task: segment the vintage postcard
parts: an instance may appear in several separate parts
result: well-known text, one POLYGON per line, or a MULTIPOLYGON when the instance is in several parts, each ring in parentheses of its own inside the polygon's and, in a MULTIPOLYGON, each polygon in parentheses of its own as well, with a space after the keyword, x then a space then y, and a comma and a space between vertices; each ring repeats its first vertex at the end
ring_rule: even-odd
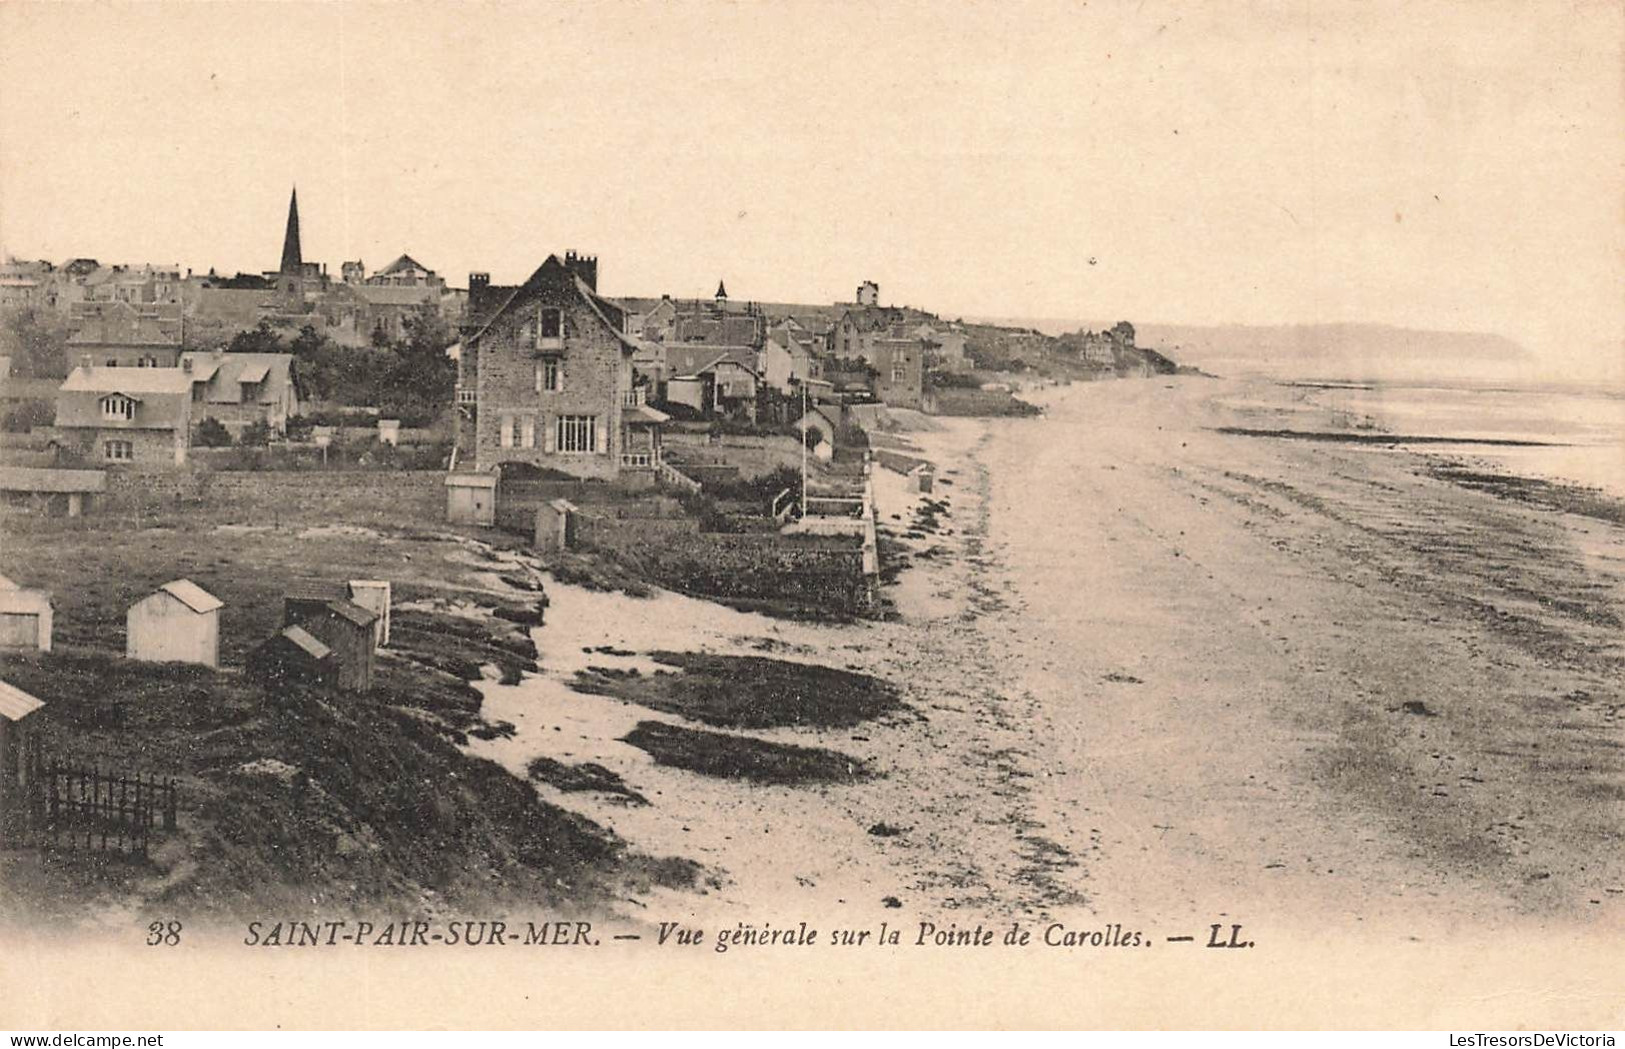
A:
POLYGON ((1613 1, 1321 2, 42 3, 0 3, 0 1026, 11 1031, 246 1029, 833 1028, 1262 1028, 1598 1031, 1625 1026, 1625 12, 1613 1))

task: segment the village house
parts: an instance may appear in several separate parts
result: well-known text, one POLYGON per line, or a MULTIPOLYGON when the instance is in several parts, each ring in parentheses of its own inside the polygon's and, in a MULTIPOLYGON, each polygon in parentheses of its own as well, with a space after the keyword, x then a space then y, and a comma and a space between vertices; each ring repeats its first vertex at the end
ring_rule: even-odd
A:
POLYGON ((12 588, 0 588, 0 651, 30 651, 51 652, 52 646, 54 609, 51 596, 46 590, 12 588))
POLYGON ((347 599, 314 590, 285 594, 283 627, 301 627, 330 651, 337 665, 332 684, 341 689, 365 692, 371 689, 375 660, 377 615, 347 599))
POLYGON ((67 341, 70 357, 88 355, 95 364, 108 367, 174 367, 181 352, 183 321, 180 303, 158 303, 135 305, 121 300, 112 302, 76 302, 70 310, 71 335, 67 341))
POLYGON ((83 298, 88 301, 109 303, 118 302, 133 304, 180 303, 183 281, 181 267, 173 264, 162 265, 144 264, 136 265, 116 264, 111 266, 100 266, 78 281, 84 289, 83 298))
POLYGON ((968 337, 962 329, 948 325, 933 325, 925 322, 912 330, 912 335, 923 340, 927 345, 927 369, 939 369, 951 373, 959 373, 971 370, 973 365, 966 352, 968 337))
POLYGON ((865 358, 876 371, 874 392, 877 398, 890 407, 921 409, 924 403, 924 361, 926 353, 926 344, 917 338, 887 336, 870 340, 865 358))
POLYGON ((730 306, 725 284, 720 281, 713 303, 707 304, 696 301, 678 310, 671 337, 665 341, 683 344, 702 344, 720 349, 747 348, 753 354, 761 348, 766 333, 766 318, 754 304, 748 304, 739 310, 730 306))
POLYGON ((272 433, 284 434, 288 418, 299 413, 299 401, 292 373, 293 355, 270 353, 230 353, 217 350, 209 352, 186 352, 181 357, 179 370, 189 382, 193 421, 198 423, 213 417, 235 436, 250 425, 264 421, 272 433))
POLYGON ((798 390, 801 383, 807 380, 820 378, 822 374, 821 356, 824 340, 822 336, 810 331, 792 318, 788 318, 770 331, 761 353, 759 371, 763 382, 782 393, 789 394, 798 390))
POLYGON ((151 465, 178 465, 186 463, 192 414, 192 377, 182 368, 113 368, 89 366, 88 362, 72 371, 57 392, 55 431, 61 446, 91 461, 151 465))
POLYGON ((408 255, 403 253, 392 263, 364 279, 365 284, 371 286, 403 286, 432 288, 437 290, 444 286, 444 280, 433 271, 408 255))
POLYGON ((661 462, 660 425, 668 417, 642 403, 634 378, 632 359, 639 343, 623 331, 624 313, 596 294, 597 259, 568 254, 564 260, 550 255, 523 285, 493 296, 487 279, 470 276, 470 323, 459 349, 459 397, 472 386, 475 395, 472 414, 475 469, 488 472, 506 463, 523 463, 557 470, 577 477, 610 479, 637 472, 652 479, 661 462))
POLYGON ((757 410, 757 395, 761 380, 756 368, 756 354, 746 347, 719 348, 702 344, 680 345, 666 347, 668 376, 664 387, 664 400, 669 403, 685 405, 704 415, 721 415, 755 420, 757 410))
POLYGON ((855 303, 861 307, 874 307, 878 305, 879 286, 876 282, 866 280, 860 284, 855 294, 855 303))
POLYGON ((32 778, 40 761, 39 740, 35 731, 44 702, 7 682, 0 681, 0 849, 12 846, 27 827, 28 802, 33 786, 32 778))
POLYGON ((211 667, 219 666, 220 614, 223 602, 189 580, 181 579, 164 584, 159 589, 131 605, 127 613, 126 655, 129 660, 196 663, 211 667))

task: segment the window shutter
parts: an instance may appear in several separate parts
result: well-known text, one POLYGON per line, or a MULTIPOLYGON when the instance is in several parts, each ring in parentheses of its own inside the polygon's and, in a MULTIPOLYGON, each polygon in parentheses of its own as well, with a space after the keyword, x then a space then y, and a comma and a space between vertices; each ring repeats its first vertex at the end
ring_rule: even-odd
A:
POLYGON ((543 425, 544 451, 551 454, 557 450, 557 428, 562 424, 559 419, 555 419, 553 425, 543 425))
POLYGON ((539 393, 543 391, 544 387, 544 380, 545 362, 537 360, 535 368, 535 391, 539 393))
POLYGON ((589 416, 587 419, 587 425, 589 433, 589 443, 590 449, 593 453, 597 453, 601 451, 600 437, 597 416, 589 416))
POLYGON ((536 418, 530 415, 522 417, 522 446, 526 448, 534 448, 536 435, 536 418))
POLYGON ((513 427, 514 421, 512 416, 505 415, 501 417, 499 441, 500 447, 507 448, 512 447, 513 443, 513 427))

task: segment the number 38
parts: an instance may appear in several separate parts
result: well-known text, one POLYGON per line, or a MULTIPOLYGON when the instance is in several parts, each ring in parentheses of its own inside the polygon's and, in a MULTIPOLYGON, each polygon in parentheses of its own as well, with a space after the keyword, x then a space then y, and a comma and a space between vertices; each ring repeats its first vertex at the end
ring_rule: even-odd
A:
POLYGON ((146 946, 175 946, 179 944, 182 927, 182 923, 178 921, 156 921, 149 924, 147 931, 146 946))

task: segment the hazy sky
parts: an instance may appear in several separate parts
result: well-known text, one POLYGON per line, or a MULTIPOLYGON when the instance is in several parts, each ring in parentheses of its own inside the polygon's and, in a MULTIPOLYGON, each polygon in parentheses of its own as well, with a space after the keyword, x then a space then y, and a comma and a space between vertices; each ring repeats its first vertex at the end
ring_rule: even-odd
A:
POLYGON ((16 256, 162 262, 254 272, 276 266, 289 185, 298 183, 306 260, 382 265, 406 250, 461 285, 472 268, 511 282, 570 246, 599 254, 605 293, 708 295, 722 276, 737 299, 836 301, 873 278, 887 300, 958 314, 1109 318, 1185 323, 1359 320, 1509 334, 1564 371, 1625 371, 1625 14, 1609 2, 1337 3, 881 3, 497 5, 64 5, 0 4, 0 247, 16 256))

